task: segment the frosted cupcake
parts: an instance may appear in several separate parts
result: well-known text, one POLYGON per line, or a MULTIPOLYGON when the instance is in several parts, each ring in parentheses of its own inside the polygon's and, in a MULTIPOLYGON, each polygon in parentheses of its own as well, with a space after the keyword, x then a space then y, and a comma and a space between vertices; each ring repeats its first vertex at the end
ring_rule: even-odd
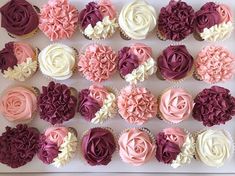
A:
POLYGON ((230 7, 224 4, 219 4, 212 2, 208 2, 202 6, 195 14, 196 15, 195 22, 195 38, 199 40, 214 41, 222 40, 223 39, 228 38, 231 34, 233 30, 233 20, 232 13, 230 7))
POLYGON ((112 91, 105 87, 100 85, 91 85, 88 89, 84 89, 79 92, 78 99, 79 104, 77 109, 84 119, 91 122, 92 123, 97 124, 101 124, 105 121, 113 117, 116 113, 116 96, 112 91))
POLYGON ((212 86, 211 88, 207 89, 205 89, 202 91, 195 97, 194 102, 195 103, 192 114, 193 118, 203 123, 204 126, 206 126, 210 127, 216 125, 224 124, 229 121, 233 119, 232 118, 235 114, 235 98, 231 95, 229 90, 225 88, 217 86, 212 86))
POLYGON ((71 5, 68 0, 49 0, 48 3, 43 6, 40 11, 39 16, 39 29, 52 41, 63 39, 67 39, 71 37, 75 32, 78 25, 79 15, 79 13, 75 6, 71 5))
POLYGON ((77 92, 74 88, 70 87, 66 86, 68 85, 53 82, 49 82, 48 86, 42 86, 42 90, 38 98, 38 106, 39 110, 40 118, 46 121, 47 121, 53 125, 56 124, 61 124, 64 122, 68 121, 74 117, 76 112, 77 102, 77 92))
POLYGON ((116 70, 117 64, 117 57, 118 59, 116 52, 110 47, 105 45, 99 44, 91 44, 87 46, 86 46, 83 51, 80 52, 78 64, 78 71, 82 73, 85 78, 90 81, 99 83, 108 79, 113 75, 116 70))
POLYGON ((40 69, 42 73, 46 76, 56 80, 65 80, 71 77, 72 76, 75 69, 75 66, 77 54, 75 50, 75 49, 72 48, 66 45, 57 43, 55 43, 48 46, 41 51, 38 57, 40 69))
POLYGON ((117 100, 118 107, 118 111, 122 118, 124 119, 131 124, 142 125, 152 118, 156 117, 158 108, 157 101, 156 97, 148 90, 146 88, 133 86, 127 86, 121 90, 117 100))
POLYGON ((224 82, 231 79, 232 78, 235 71, 235 58, 228 50, 221 46, 215 46, 211 45, 213 46, 207 46, 202 49, 198 54, 196 59, 195 60, 195 67, 194 78, 198 80, 213 84, 221 82, 224 82))
POLYGON ((234 148, 233 143, 231 136, 228 132, 224 130, 209 129, 199 133, 196 137, 196 158, 208 166, 214 167, 218 167, 217 168, 222 166, 232 157, 234 148))
POLYGON ((156 12, 153 6, 149 4, 144 0, 133 0, 133 1, 123 6, 119 16, 118 21, 121 31, 121 37, 126 40, 130 39, 141 40, 145 39, 150 32, 153 31, 156 25, 156 12))
POLYGON ((4 77, 8 79, 20 81, 24 81, 28 79, 37 71, 38 65, 37 56, 38 58, 38 49, 33 47, 27 43, 23 42, 9 42, 5 44, 5 48, 0 51, 0 69, 4 77))
POLYGON ((9 35, 14 38, 17 37, 24 38, 28 38, 32 36, 37 32, 38 28, 39 21, 37 13, 35 10, 36 6, 31 5, 30 3, 25 0, 10 0, 10 1, 0 8, 1 18, 1 27, 5 28, 9 35))
POLYGON ((153 158, 156 151, 156 148, 155 141, 154 137, 148 129, 144 128, 132 128, 125 130, 120 136, 118 140, 119 148, 119 154, 123 162, 130 164, 134 166, 140 166, 148 162, 153 158))
POLYGON ((157 34, 160 40, 167 40, 180 41, 184 39, 188 36, 193 33, 194 28, 194 24, 195 14, 193 8, 185 2, 180 0, 171 0, 167 6, 161 8, 160 13, 158 18, 157 29, 157 34))
POLYGON ((92 2, 88 3, 84 9, 81 12, 79 16, 80 26, 82 32, 85 36, 86 37, 90 39, 105 39, 110 37, 114 34, 118 27, 116 10, 110 0, 98 0, 98 2, 92 2))
POLYGON ((19 123, 25 122, 29 122, 32 120, 36 113, 37 109, 37 89, 33 87, 32 88, 28 88, 20 86, 16 86, 18 87, 13 87, 6 90, 5 90, 0 98, 0 111, 3 117, 5 117, 8 121, 13 122, 19 123))
POLYGON ((96 127, 86 131, 82 137, 81 142, 81 149, 82 155, 83 157, 90 166, 107 165, 111 162, 113 153, 114 153, 117 147, 116 146, 116 141, 111 129, 107 128, 96 127))
POLYGON ((132 84, 137 84, 138 82, 142 82, 150 76, 155 73, 156 69, 156 63, 154 58, 153 57, 152 48, 142 43, 136 43, 134 44, 133 44, 129 47, 123 47, 118 53, 118 69, 122 78, 126 80, 128 82, 132 84))
POLYGON ((176 168, 183 165, 191 163, 191 161, 193 158, 195 154, 195 141, 192 135, 184 130, 180 128, 175 127, 173 128, 167 128, 165 129, 161 132, 157 134, 156 139, 157 150, 156 153, 156 159, 160 162, 162 162, 166 164, 170 164, 173 168, 176 168))
POLYGON ((193 108, 193 99, 191 95, 185 90, 181 88, 171 88, 163 93, 160 97, 159 106, 159 113, 160 117, 168 122, 173 123, 178 123, 188 119, 189 118, 193 108))
POLYGON ((167 80, 175 82, 182 80, 187 77, 191 75, 192 73, 193 64, 194 60, 192 56, 188 51, 185 45, 172 45, 163 50, 162 54, 158 57, 157 62, 158 70, 157 75, 160 79, 165 80, 167 80))
POLYGON ((70 162, 71 160, 74 156, 77 151, 78 141, 77 137, 77 133, 75 129, 70 127, 65 127, 59 126, 61 127, 51 127, 46 130, 40 137, 39 142, 39 147, 37 155, 40 160, 44 163, 50 165, 52 165, 58 168, 63 166, 70 162))
POLYGON ((31 162, 36 153, 37 153, 39 144, 39 137, 40 133, 39 132, 36 128, 32 127, 28 127, 27 125, 18 124, 17 126, 13 128, 8 126, 6 127, 6 131, 1 134, 0 139, 0 145, 1 143, 0 152, 0 163, 4 164, 12 168, 18 168, 25 165, 30 162, 31 162))

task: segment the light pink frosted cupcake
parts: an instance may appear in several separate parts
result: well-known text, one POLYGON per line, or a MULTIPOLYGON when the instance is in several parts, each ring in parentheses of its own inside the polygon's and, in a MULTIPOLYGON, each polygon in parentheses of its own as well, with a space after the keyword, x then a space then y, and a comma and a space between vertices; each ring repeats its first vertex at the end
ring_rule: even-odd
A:
POLYGON ((161 118, 169 122, 174 123, 178 123, 187 119, 188 119, 192 111, 193 105, 193 99, 191 95, 185 90, 181 88, 171 88, 165 92, 160 96, 159 107, 159 114, 161 118))
POLYGON ((44 5, 40 11, 39 16, 39 27, 42 32, 52 41, 63 39, 67 39, 71 37, 75 32, 78 25, 79 17, 79 13, 75 6, 69 4, 69 0, 49 0, 47 4, 44 5))
POLYGON ((29 78, 37 71, 38 65, 37 57, 38 55, 38 49, 33 47, 27 43, 23 42, 9 42, 5 44, 5 48, 3 48, 0 52, 0 70, 5 78, 12 79, 10 80, 24 81, 29 78))
POLYGON ((104 81, 108 79, 113 75, 116 70, 117 62, 117 55, 115 51, 110 47, 105 45, 99 44, 91 44, 87 46, 86 45, 85 49, 80 52, 78 64, 78 71, 81 72, 86 79, 93 82, 100 82, 104 81))
POLYGON ((231 79, 234 73, 235 63, 235 58, 228 50, 221 46, 207 46, 201 50, 197 56, 196 60, 195 61, 195 72, 194 76, 196 79, 204 81, 208 83, 214 84, 220 82, 224 82, 231 79))
POLYGON ((158 108, 157 101, 157 100, 153 94, 148 90, 146 88, 133 86, 127 86, 120 91, 120 96, 119 94, 117 102, 118 106, 118 111, 122 118, 126 120, 128 122, 132 124, 141 125, 143 124, 152 118, 156 116, 158 108))

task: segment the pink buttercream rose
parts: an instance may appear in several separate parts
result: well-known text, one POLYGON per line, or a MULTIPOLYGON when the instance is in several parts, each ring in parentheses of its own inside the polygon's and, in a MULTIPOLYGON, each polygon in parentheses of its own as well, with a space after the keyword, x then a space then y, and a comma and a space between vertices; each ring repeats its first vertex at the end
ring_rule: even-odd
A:
POLYGON ((13 47, 14 55, 16 56, 17 60, 17 64, 20 64, 26 61, 27 59, 28 58, 35 59, 35 53, 33 49, 29 44, 20 42, 14 42, 13 47))
POLYGON ((148 46, 142 43, 136 43, 130 46, 131 52, 137 56, 140 63, 141 64, 142 64, 150 58, 152 57, 152 51, 151 47, 148 46))
POLYGON ((219 4, 217 8, 217 10, 219 13, 221 18, 220 21, 221 23, 226 22, 232 22, 232 14, 231 10, 227 5, 223 4, 219 4))
POLYGON ((166 135, 167 139, 168 140, 176 144, 181 148, 185 142, 187 134, 186 133, 183 129, 175 127, 173 128, 167 128, 163 130, 164 134, 166 135))
POLYGON ((96 100, 99 104, 101 106, 103 105, 104 101, 107 97, 107 96, 109 93, 107 89, 103 86, 99 85, 92 85, 92 87, 91 85, 89 89, 90 91, 90 96, 96 100))
POLYGON ((68 129, 64 127, 51 127, 47 129, 44 134, 46 138, 46 140, 48 140, 52 142, 57 144, 58 147, 62 146, 60 145, 63 144, 64 140, 64 139, 67 135, 68 133, 68 129))
POLYGON ((99 10, 103 17, 108 16, 111 18, 109 19, 114 19, 116 16, 116 11, 110 0, 99 0, 98 4, 99 6, 99 10))
POLYGON ((128 87, 122 89, 121 92, 120 96, 118 98, 118 105, 119 113, 124 119, 130 123, 134 124, 141 125, 147 121, 157 115, 157 100, 153 94, 148 90, 146 88, 131 86, 126 86, 128 87))

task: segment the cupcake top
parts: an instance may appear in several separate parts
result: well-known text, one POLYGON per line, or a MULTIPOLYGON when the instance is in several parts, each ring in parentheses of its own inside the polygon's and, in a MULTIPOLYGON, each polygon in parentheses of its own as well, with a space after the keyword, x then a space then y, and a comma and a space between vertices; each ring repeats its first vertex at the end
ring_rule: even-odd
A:
POLYGON ((232 22, 233 24, 232 13, 230 7, 224 4, 217 4, 213 2, 208 2, 202 6, 196 13, 195 24, 195 32, 198 33, 200 37, 204 40, 211 41, 215 41, 223 39, 229 37, 233 29, 234 28, 232 22))
POLYGON ((165 129, 156 136, 156 141, 157 149, 156 156, 157 160, 166 164, 170 164, 173 168, 176 168, 183 165, 188 164, 190 163, 195 153, 195 144, 193 136, 189 133, 185 132, 186 131, 180 128, 175 127, 173 128, 167 128, 165 129))
POLYGON ((172 45, 163 50, 162 54, 158 57, 157 62, 158 68, 161 75, 164 79, 172 81, 177 81, 182 79, 189 75, 192 69, 194 60, 193 59, 192 55, 189 53, 185 45, 172 45))
POLYGON ((42 91, 38 98, 38 105, 40 116, 40 118, 47 121, 53 125, 56 124, 60 124, 73 118, 75 115, 77 103, 77 94, 75 89, 67 86, 68 85, 53 82, 49 82, 48 86, 42 86, 42 91))
POLYGON ((0 99, 0 111, 3 116, 8 120, 12 122, 26 122, 32 120, 33 116, 35 113, 37 109, 37 98, 36 93, 32 90, 28 88, 22 87, 12 87, 14 88, 7 89, 3 94, 0 99))
POLYGON ((169 40, 180 41, 184 39, 189 35, 193 33, 194 25, 195 14, 193 8, 185 2, 180 0, 171 0, 167 6, 161 8, 160 13, 158 18, 157 31, 160 38, 164 40, 169 40))
POLYGON ((124 131, 120 136, 118 140, 119 148, 119 154, 123 162, 136 166, 138 166, 142 165, 152 159, 156 150, 156 146, 154 142, 154 137, 150 132, 148 129, 143 128, 137 129, 139 128, 132 128, 124 131))
POLYGON ((109 37, 114 34, 115 31, 118 27, 116 10, 110 0, 98 0, 98 2, 92 2, 88 3, 84 9, 81 12, 79 16, 80 24, 80 26, 82 30, 84 35, 91 39, 104 39, 109 37))
POLYGON ((38 57, 40 69, 43 74, 56 80, 63 80, 67 79, 71 77, 75 68, 76 58, 77 53, 76 53, 75 49, 72 48, 66 45, 57 43, 55 43, 48 46, 41 51, 38 57))
POLYGON ((156 69, 156 65, 155 60, 153 57, 152 48, 142 43, 136 43, 134 44, 133 44, 129 47, 123 47, 118 53, 118 69, 122 78, 123 78, 128 82, 132 84, 137 84, 138 82, 142 82, 150 76, 155 73, 156 69))
POLYGON ((83 136, 81 140, 81 146, 82 154, 87 163, 92 166, 101 165, 107 165, 111 162, 112 156, 116 149, 116 144, 115 139, 110 129, 106 128, 96 127, 98 128, 93 128, 87 131, 83 136))
POLYGON ((12 168, 17 168, 22 166, 26 164, 32 160, 38 149, 39 136, 39 132, 36 128, 32 127, 29 127, 26 125, 19 124, 14 128, 6 126, 6 130, 0 137, 0 146, 1 144, 0 151, 0 162, 3 164, 7 165, 12 168))
POLYGON ((165 120, 172 123, 178 123, 185 120, 189 118, 190 115, 193 108, 193 99, 192 97, 188 92, 181 88, 172 88, 162 94, 160 98, 159 107, 159 112, 161 117, 165 120))
POLYGON ((133 0, 133 1, 123 7, 121 11, 118 19, 119 25, 125 36, 126 34, 128 38, 139 40, 144 39, 146 38, 148 33, 152 31, 155 28, 156 24, 156 12, 153 6, 149 4, 144 0, 133 0))
POLYGON ((81 51, 80 56, 79 54, 78 68, 79 72, 83 73, 84 77, 88 80, 94 82, 101 82, 106 80, 110 78, 111 74, 112 76, 116 70, 117 60, 117 55, 114 50, 110 47, 105 45, 99 44, 91 44, 86 47, 84 51, 81 51))
POLYGON ((213 46, 207 46, 202 49, 197 56, 195 60, 195 71, 196 75, 199 79, 212 84, 220 82, 223 82, 231 79, 235 71, 235 58, 228 50, 221 46, 215 46, 211 45, 213 46))
POLYGON ((34 8, 30 3, 25 0, 10 0, 10 1, 0 8, 0 12, 2 16, 1 19, 1 27, 5 28, 9 33, 18 36, 23 36, 35 31, 38 27, 39 21, 37 13, 34 8))
POLYGON ((4 77, 10 79, 20 81, 24 81, 33 75, 37 70, 38 65, 37 58, 38 51, 37 49, 33 49, 32 46, 27 43, 23 42, 9 42, 5 44, 5 48, 3 48, 0 52, 0 69, 4 77))
POLYGON ((134 86, 127 86, 120 91, 120 96, 119 94, 117 102, 118 106, 118 111, 122 118, 126 120, 128 122, 132 124, 141 125, 148 121, 150 119, 156 116, 158 108, 157 104, 157 100, 153 94, 148 90, 146 88, 134 86))
POLYGON ((96 124, 100 124, 109 119, 110 118, 114 117, 114 115, 116 112, 116 96, 112 91, 105 87, 100 85, 91 85, 88 89, 84 89, 79 92, 78 99, 79 104, 78 107, 77 111, 83 116, 85 120, 89 121, 92 123, 96 124))
POLYGON ((223 130, 218 130, 208 129, 198 134, 196 140, 196 154, 197 158, 203 162, 205 164, 212 167, 220 167, 224 165, 226 161, 230 159, 233 153, 234 148, 233 143, 231 136, 227 131, 223 130))
POLYGON ((58 40, 61 39, 66 39, 71 37, 74 33, 78 25, 79 15, 78 11, 75 6, 71 5, 68 0, 49 0, 47 4, 44 5, 40 11, 39 16, 39 27, 42 32, 52 41, 58 40))
POLYGON ((78 141, 77 136, 76 130, 72 128, 69 128, 61 126, 56 127, 55 125, 55 127, 51 127, 46 130, 40 137, 39 142, 39 147, 37 155, 40 160, 44 163, 47 164, 51 164, 54 166, 58 168, 67 164, 72 158, 77 150, 78 141))
POLYGON ((192 114, 193 118, 199 121, 203 122, 204 127, 205 126, 209 126, 210 127, 216 125, 224 124, 228 121, 232 119, 233 118, 231 117, 235 115, 235 98, 231 95, 229 90, 225 88, 217 86, 212 86, 211 88, 207 89, 205 89, 198 94, 194 100, 195 105, 194 106, 192 114))

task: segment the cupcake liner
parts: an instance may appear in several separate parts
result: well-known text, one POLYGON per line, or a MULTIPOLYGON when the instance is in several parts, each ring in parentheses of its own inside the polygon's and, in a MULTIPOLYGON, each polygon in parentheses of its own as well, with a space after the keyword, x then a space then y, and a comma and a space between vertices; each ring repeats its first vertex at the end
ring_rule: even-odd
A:
POLYGON ((166 41, 167 40, 166 37, 163 36, 159 30, 157 26, 157 29, 156 34, 159 39, 163 41, 166 41))
POLYGON ((195 69, 193 72, 193 73, 192 77, 196 80, 199 81, 203 81, 199 75, 197 73, 195 69))
POLYGON ((36 29, 35 29, 31 32, 27 34, 19 36, 17 35, 12 34, 8 32, 8 34, 10 37, 15 39, 16 38, 23 39, 27 39, 33 37, 39 30, 38 26, 36 29))

